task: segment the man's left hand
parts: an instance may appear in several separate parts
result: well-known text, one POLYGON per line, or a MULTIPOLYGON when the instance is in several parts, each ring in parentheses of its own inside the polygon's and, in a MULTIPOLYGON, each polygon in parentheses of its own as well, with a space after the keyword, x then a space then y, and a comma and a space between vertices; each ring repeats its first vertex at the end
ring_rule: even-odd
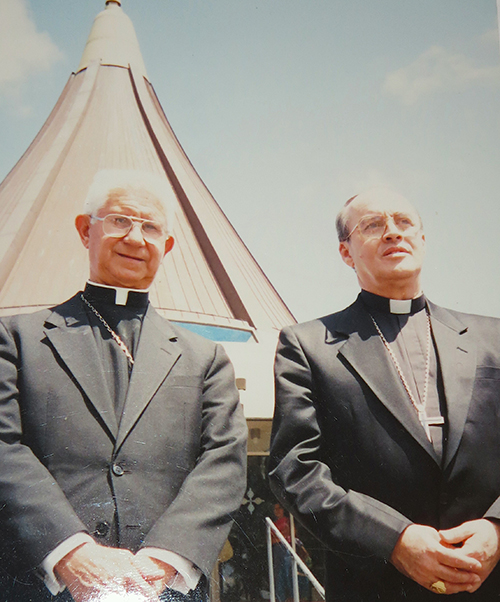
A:
POLYGON ((442 541, 449 545, 460 546, 461 551, 470 557, 479 560, 482 566, 479 571, 475 571, 479 576, 481 580, 471 591, 476 591, 486 579, 499 561, 500 557, 500 526, 495 522, 485 519, 475 519, 477 520, 468 521, 454 528, 445 530, 438 531, 442 541))
POLYGON ((170 565, 158 559, 150 557, 145 554, 134 555, 133 563, 139 572, 140 572, 144 580, 148 582, 155 590, 158 595, 162 593, 172 580, 177 573, 176 569, 170 565), (159 569, 163 571, 163 576, 159 577, 159 569))

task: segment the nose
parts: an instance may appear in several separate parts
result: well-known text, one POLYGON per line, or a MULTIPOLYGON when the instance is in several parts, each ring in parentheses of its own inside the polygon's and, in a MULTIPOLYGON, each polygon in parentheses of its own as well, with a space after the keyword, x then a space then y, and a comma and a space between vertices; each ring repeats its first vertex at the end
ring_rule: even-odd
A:
POLYGON ((142 223, 133 221, 132 226, 130 230, 124 238, 127 242, 133 244, 141 246, 145 244, 145 242, 142 231, 142 223))
POLYGON ((383 235, 383 239, 388 241, 397 240, 401 240, 402 236, 401 231, 396 224, 395 220, 392 216, 388 216, 386 222, 386 227, 383 235))

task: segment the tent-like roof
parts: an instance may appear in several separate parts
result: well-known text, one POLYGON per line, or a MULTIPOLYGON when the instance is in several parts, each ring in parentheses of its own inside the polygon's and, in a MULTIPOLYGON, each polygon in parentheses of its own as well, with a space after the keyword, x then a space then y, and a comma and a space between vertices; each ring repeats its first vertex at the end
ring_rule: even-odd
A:
POLYGON ((105 9, 96 17, 78 69, 72 74, 48 119, 30 146, 0 186, 0 314, 30 311, 62 302, 82 287, 88 275, 88 259, 74 227, 74 217, 80 212, 87 190, 96 171, 106 168, 137 169, 153 172, 169 180, 176 209, 176 221, 173 234, 177 244, 164 261, 150 293, 153 305, 169 318, 203 331, 212 338, 229 341, 259 340, 258 331, 278 331, 282 326, 295 322, 293 317, 208 190, 185 154, 166 117, 147 75, 134 28, 118 0, 107 0, 105 9))

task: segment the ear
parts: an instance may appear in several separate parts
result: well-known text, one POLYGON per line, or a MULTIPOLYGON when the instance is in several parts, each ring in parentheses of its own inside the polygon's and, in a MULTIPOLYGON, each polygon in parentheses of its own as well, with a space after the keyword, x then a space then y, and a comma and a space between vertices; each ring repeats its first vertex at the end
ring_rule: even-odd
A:
POLYGON ((91 219, 90 215, 83 214, 85 215, 78 215, 75 219, 75 226, 80 236, 82 243, 87 250, 89 247, 89 232, 91 224, 91 219))
POLYGON ((174 239, 172 236, 169 236, 165 242, 165 247, 164 256, 169 253, 172 249, 174 245, 175 240, 174 239))
POLYGON ((349 247, 349 243, 348 241, 344 241, 339 244, 339 252, 341 256, 343 261, 350 267, 354 269, 355 269, 354 261, 353 260, 351 256, 349 247))

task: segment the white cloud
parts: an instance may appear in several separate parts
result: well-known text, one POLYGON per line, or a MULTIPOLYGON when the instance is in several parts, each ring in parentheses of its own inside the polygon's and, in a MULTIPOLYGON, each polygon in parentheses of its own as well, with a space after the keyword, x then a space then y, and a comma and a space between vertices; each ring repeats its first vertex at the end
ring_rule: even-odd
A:
POLYGON ((481 35, 479 39, 482 44, 486 46, 495 47, 495 51, 499 46, 499 32, 498 28, 494 28, 487 31, 481 35))
POLYGON ((384 92, 400 99, 403 104, 410 105, 414 104, 421 99, 434 93, 446 90, 461 88, 477 83, 500 82, 500 69, 497 65, 493 66, 478 66, 474 64, 473 60, 463 54, 453 53, 440 46, 432 46, 409 65, 387 74, 383 87, 384 92))
POLYGON ((38 32, 28 8, 27 0, 0 0, 0 90, 7 91, 15 90, 35 72, 48 70, 57 61, 63 56, 47 32, 38 32))

